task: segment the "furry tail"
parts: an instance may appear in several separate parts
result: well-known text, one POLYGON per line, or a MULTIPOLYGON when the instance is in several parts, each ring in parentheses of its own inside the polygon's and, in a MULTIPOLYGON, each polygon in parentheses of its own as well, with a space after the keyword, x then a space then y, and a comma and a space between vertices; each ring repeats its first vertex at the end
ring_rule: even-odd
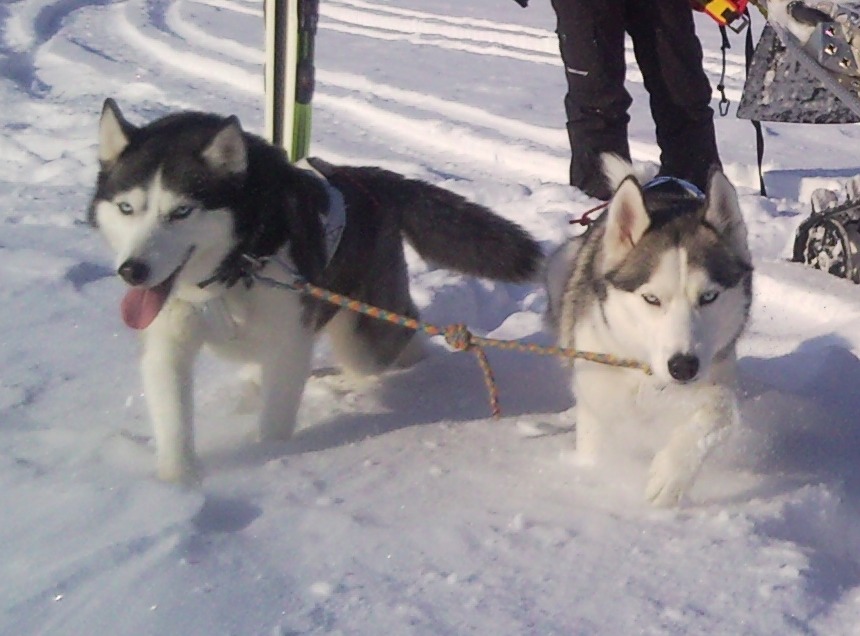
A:
POLYGON ((409 179, 387 170, 362 168, 359 178, 387 212, 398 216, 400 228, 409 242, 423 258, 439 266, 474 276, 509 282, 522 282, 533 280, 541 269, 543 254, 539 245, 531 235, 518 225, 498 215, 485 207, 469 201, 455 193, 419 180, 409 179))
POLYGON ((414 194, 413 200, 402 209, 401 226, 408 240, 422 257, 441 266, 479 277, 515 282, 531 281, 540 270, 543 258, 541 247, 522 227, 496 214, 487 208, 469 201, 454 193, 419 181, 407 181, 414 194))

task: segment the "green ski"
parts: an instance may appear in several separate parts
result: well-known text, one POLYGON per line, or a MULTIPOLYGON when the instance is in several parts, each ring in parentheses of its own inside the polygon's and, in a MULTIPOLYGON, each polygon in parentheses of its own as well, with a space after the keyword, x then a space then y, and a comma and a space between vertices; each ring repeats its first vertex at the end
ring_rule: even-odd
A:
POLYGON ((284 148, 293 162, 300 160, 308 154, 311 134, 312 99, 314 87, 314 48, 318 19, 319 0, 264 0, 266 40, 265 89, 265 135, 274 144, 284 148))

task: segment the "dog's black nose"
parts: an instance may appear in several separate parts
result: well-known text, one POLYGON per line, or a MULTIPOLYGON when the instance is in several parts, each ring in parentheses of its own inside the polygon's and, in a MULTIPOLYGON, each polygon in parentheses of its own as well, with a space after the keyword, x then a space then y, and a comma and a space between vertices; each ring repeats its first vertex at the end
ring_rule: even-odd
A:
POLYGON ((699 360, 696 356, 688 354, 675 354, 668 360, 668 369, 670 374, 674 379, 682 382, 692 380, 698 372, 699 368, 699 360))
POLYGON ((118 273, 121 278, 130 285, 139 285, 144 283, 149 278, 150 270, 147 264, 141 261, 134 259, 127 259, 118 269, 118 273))

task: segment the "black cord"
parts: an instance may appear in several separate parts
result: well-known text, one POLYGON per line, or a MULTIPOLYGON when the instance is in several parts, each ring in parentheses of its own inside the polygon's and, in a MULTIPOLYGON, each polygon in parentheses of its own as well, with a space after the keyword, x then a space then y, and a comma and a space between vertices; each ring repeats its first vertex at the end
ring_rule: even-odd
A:
POLYGON ((721 96, 718 107, 720 116, 725 117, 728 113, 730 104, 730 100, 726 97, 725 88, 726 60, 726 51, 731 48, 730 42, 727 35, 727 30, 724 24, 719 26, 722 39, 721 50, 721 73, 717 88, 721 96))

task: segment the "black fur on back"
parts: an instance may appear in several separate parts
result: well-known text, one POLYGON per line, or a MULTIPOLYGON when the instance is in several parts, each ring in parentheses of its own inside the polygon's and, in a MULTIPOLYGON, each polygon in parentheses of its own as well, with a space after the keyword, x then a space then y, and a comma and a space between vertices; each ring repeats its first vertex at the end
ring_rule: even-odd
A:
MULTIPOLYGON (((314 157, 310 161, 344 197, 347 216, 346 227, 336 254, 321 275, 321 286, 369 304, 411 317, 419 316, 409 294, 409 283, 403 248, 404 235, 422 257, 440 266, 471 275, 512 282, 524 282, 535 276, 541 265, 542 253, 536 241, 519 226, 496 215, 489 210, 443 189, 378 168, 334 166, 314 157)), ((319 329, 338 311, 331 305, 308 300, 308 317, 319 329)), ((380 328, 379 323, 361 316, 356 329, 369 331, 380 328)), ((390 332, 397 332, 397 328, 387 327, 390 332)))
POLYGON ((351 201, 358 197, 367 199, 370 205, 379 208, 379 213, 392 218, 410 243, 423 258, 436 265, 474 276, 509 282, 525 282, 533 279, 541 266, 543 255, 539 244, 520 226, 499 216, 487 208, 445 189, 380 168, 370 167, 335 167, 313 160, 319 165, 327 165, 327 177, 340 189, 352 191, 351 201))
POLYGON ((323 231, 319 212, 328 208, 328 196, 319 180, 292 165, 282 149, 275 147, 258 137, 245 133, 249 154, 249 166, 245 191, 245 196, 237 224, 238 242, 236 252, 263 258, 273 254, 289 242, 290 255, 300 274, 309 281, 316 281, 326 264, 323 231))

